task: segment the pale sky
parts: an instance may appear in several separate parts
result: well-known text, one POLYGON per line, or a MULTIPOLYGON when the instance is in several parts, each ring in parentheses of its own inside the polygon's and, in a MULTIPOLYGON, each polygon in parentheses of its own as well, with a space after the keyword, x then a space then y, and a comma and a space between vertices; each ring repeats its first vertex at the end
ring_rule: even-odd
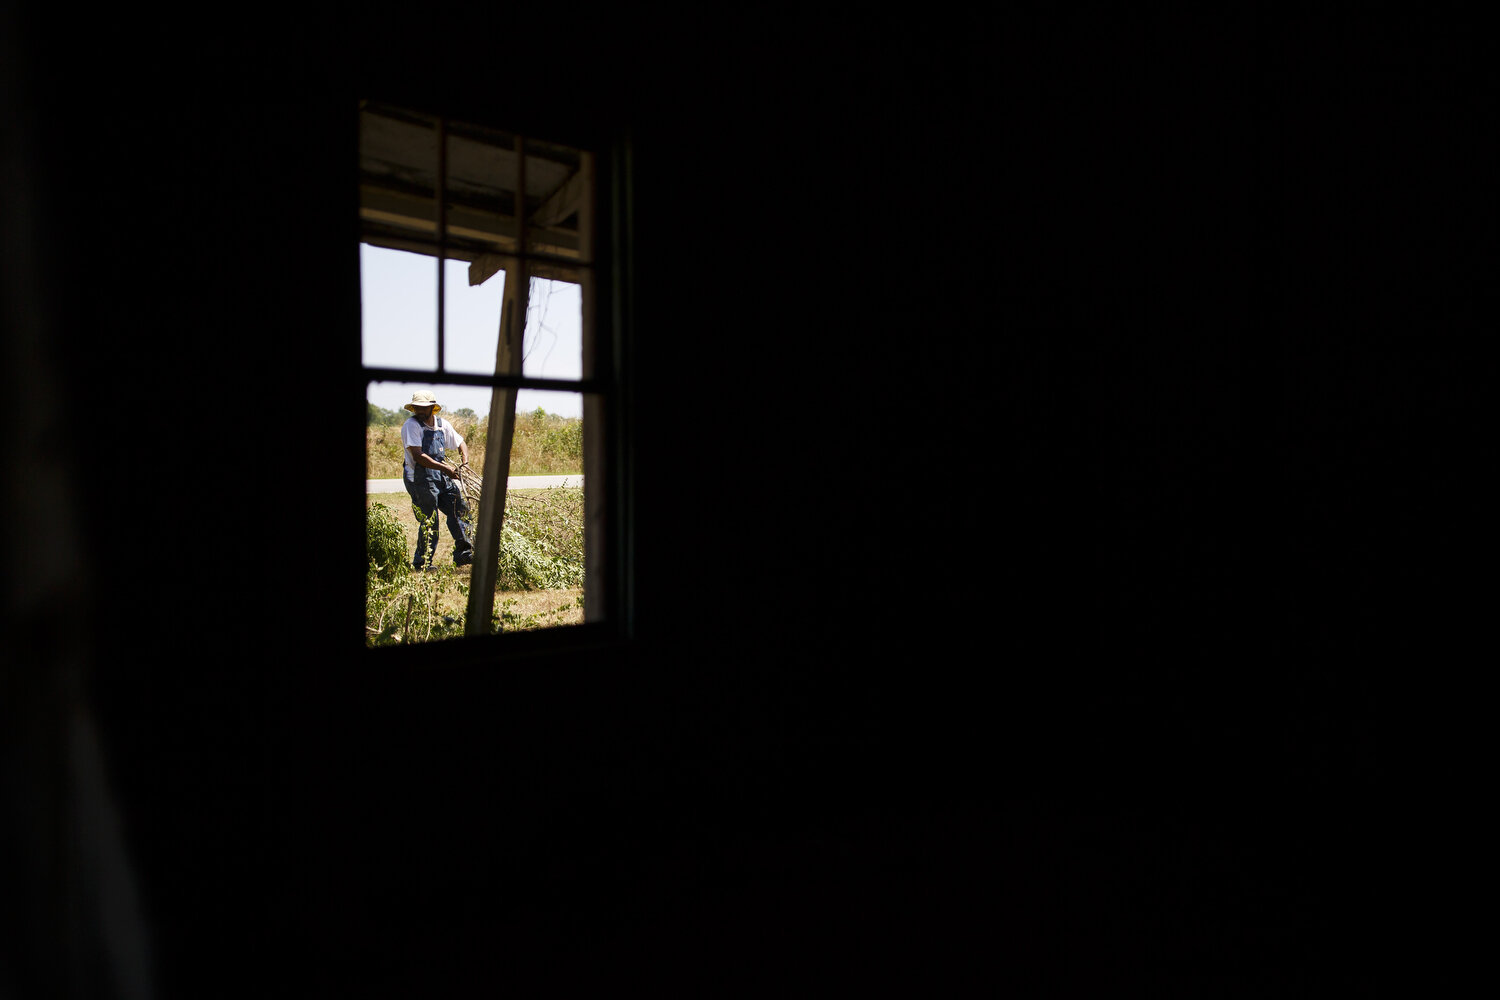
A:
MULTIPOLYGON (((437 261, 428 256, 361 245, 361 271, 363 358, 366 366, 435 368, 437 358, 437 261)), ((479 286, 469 287, 467 262, 445 261, 445 367, 452 372, 487 374, 493 373, 505 272, 497 273, 479 286)), ((538 279, 533 285, 523 345, 523 375, 574 380, 581 376, 581 299, 579 285, 538 279)), ((469 408, 482 417, 490 409, 491 389, 445 385, 436 381, 419 383, 371 383, 367 400, 385 409, 400 410, 418 389, 433 391, 445 411, 469 408)), ((581 394, 520 390, 517 402, 517 412, 530 412, 540 406, 548 412, 581 417, 581 394)))

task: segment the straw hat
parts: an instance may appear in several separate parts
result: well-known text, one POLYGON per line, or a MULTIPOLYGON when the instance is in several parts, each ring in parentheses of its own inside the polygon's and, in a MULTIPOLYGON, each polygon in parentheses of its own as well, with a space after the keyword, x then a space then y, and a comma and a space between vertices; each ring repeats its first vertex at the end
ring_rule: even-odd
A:
POLYGON ((414 392, 411 402, 406 404, 404 408, 414 413, 416 407, 423 407, 432 406, 434 414, 441 411, 441 406, 436 403, 435 397, 432 393, 423 391, 414 392))

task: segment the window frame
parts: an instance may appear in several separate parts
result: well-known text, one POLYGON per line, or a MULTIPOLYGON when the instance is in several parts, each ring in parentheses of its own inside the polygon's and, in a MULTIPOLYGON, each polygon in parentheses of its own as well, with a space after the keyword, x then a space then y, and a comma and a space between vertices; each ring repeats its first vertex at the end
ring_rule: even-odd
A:
MULTIPOLYGON (((361 100, 360 112, 370 105, 430 120, 437 134, 436 232, 430 242, 413 238, 406 249, 430 255, 435 262, 465 257, 452 254, 447 232, 446 161, 450 124, 502 130, 516 138, 523 163, 526 139, 572 148, 592 160, 592 232, 587 263, 529 249, 522 229, 513 254, 518 273, 531 278, 537 261, 576 269, 593 280, 580 280, 584 316, 582 374, 577 380, 497 373, 452 372, 445 370, 444 266, 437 264, 437 361, 432 370, 365 364, 362 332, 354 338, 362 392, 367 396, 372 382, 392 381, 514 390, 528 389, 580 393, 584 402, 585 560, 585 622, 516 632, 501 631, 377 647, 361 643, 367 654, 398 658, 437 645, 447 651, 472 651, 484 660, 501 651, 508 657, 539 651, 571 650, 624 643, 634 638, 633 537, 628 345, 630 327, 631 145, 626 135, 586 142, 551 137, 532 127, 523 132, 469 114, 451 115, 403 104, 361 100)), ((356 255, 370 233, 362 217, 357 224, 356 255)), ((363 277, 356 266, 356 302, 359 298, 363 277)))

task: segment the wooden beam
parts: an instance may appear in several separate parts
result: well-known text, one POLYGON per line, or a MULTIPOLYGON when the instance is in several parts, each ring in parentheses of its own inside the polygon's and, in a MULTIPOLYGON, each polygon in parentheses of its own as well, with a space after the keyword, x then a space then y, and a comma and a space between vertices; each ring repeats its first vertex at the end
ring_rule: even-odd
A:
POLYGON ((470 286, 477 286, 487 280, 495 274, 505 270, 513 259, 507 255, 493 254, 484 254, 471 261, 468 270, 468 282, 470 286))
MULTIPOLYGON (((592 262, 592 254, 584 214, 591 214, 593 174, 592 154, 582 152, 581 157, 588 160, 587 167, 581 162, 580 167, 528 218, 528 230, 532 232, 534 241, 539 235, 545 235, 548 242, 538 242, 527 248, 533 252, 575 254, 584 263, 592 262), (580 213, 577 234, 554 228, 575 213, 580 213)), ((510 268, 512 259, 507 253, 483 254, 470 263, 468 283, 472 286, 481 284, 497 273, 510 268)), ((543 273, 543 269, 534 267, 531 272, 534 277, 576 282, 579 276, 543 273)), ((514 235, 507 235, 506 239, 514 246, 514 235)), ((506 226, 508 234, 513 228, 506 226)))
MULTIPOLYGON (((488 422, 483 484, 476 526, 475 559, 472 565, 465 631, 467 635, 490 634, 498 572, 511 451, 514 431, 517 390, 497 386, 493 390, 488 422)), ((523 266, 510 271, 503 290, 500 334, 497 341, 496 374, 520 375, 522 369, 523 341, 528 302, 529 280, 523 266)), ((524 191, 525 175, 524 139, 517 137, 518 191, 524 191)), ((516 218, 524 220, 518 193, 516 218)), ((518 234, 523 246, 525 233, 523 224, 518 234)))
MULTIPOLYGON (((497 273, 514 270, 518 267, 517 258, 508 254, 479 254, 471 260, 468 274, 470 286, 481 284, 497 273)), ((580 268, 546 261, 531 260, 529 267, 529 276, 536 279, 562 281, 576 284, 580 282, 580 268)))
MULTIPOLYGON (((495 387, 492 392, 487 428, 486 451, 482 473, 483 487, 476 521, 475 560, 472 564, 465 630, 467 635, 489 634, 497 582, 501 539, 515 421, 516 389, 495 387)), ((496 357, 496 374, 520 374, 528 285, 518 269, 510 272, 512 279, 507 280, 503 292, 500 329, 496 357)))
MULTIPOLYGON (((437 231, 437 213, 434 198, 381 189, 363 184, 360 190, 360 216, 363 220, 411 229, 416 232, 435 235, 437 231)), ((455 236, 491 241, 497 249, 514 250, 516 245, 515 222, 510 216, 449 203, 447 214, 448 233, 455 236)))
MULTIPOLYGON (((612 568, 608 563, 608 483, 605 444, 609 430, 604 402, 597 394, 585 394, 582 399, 584 468, 585 532, 584 621, 602 621, 608 617, 608 581, 612 568)), ((575 179, 579 181, 576 207, 582 260, 593 261, 595 170, 594 154, 584 151, 575 179)), ((582 373, 585 380, 597 377, 597 349, 594 269, 580 268, 582 373)))
MULTIPOLYGON (((435 237, 437 233, 437 214, 434 199, 362 184, 360 191, 360 219, 378 226, 393 227, 435 237)), ((518 247, 518 229, 514 217, 451 203, 447 209, 446 232, 450 238, 480 242, 497 254, 514 253, 518 247)), ((572 258, 580 257, 579 236, 576 232, 551 225, 538 227, 528 220, 529 252, 572 258)))
MULTIPOLYGON (((469 285, 480 285, 503 271, 512 271, 521 266, 510 253, 481 253, 469 262, 469 285)), ((563 264, 553 264, 549 261, 532 261, 529 273, 533 277, 551 282, 570 282, 577 286, 580 272, 586 268, 569 267, 563 264)))
POLYGON ((581 165, 565 182, 532 213, 528 222, 530 226, 537 228, 545 228, 559 225, 575 212, 579 210, 587 183, 584 170, 581 165))

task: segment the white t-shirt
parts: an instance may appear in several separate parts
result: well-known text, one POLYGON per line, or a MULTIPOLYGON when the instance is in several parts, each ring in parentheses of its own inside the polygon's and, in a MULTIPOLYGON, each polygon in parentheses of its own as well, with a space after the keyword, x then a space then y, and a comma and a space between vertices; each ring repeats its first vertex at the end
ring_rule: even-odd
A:
MULTIPOLYGON (((402 437, 404 464, 407 470, 414 470, 415 466, 410 447, 414 446, 421 450, 423 442, 423 431, 427 427, 418 419, 412 416, 402 425, 402 437)), ((436 429, 443 431, 445 435, 444 446, 447 461, 454 465, 462 461, 459 449, 464 440, 457 430, 440 416, 434 416, 436 429)))

